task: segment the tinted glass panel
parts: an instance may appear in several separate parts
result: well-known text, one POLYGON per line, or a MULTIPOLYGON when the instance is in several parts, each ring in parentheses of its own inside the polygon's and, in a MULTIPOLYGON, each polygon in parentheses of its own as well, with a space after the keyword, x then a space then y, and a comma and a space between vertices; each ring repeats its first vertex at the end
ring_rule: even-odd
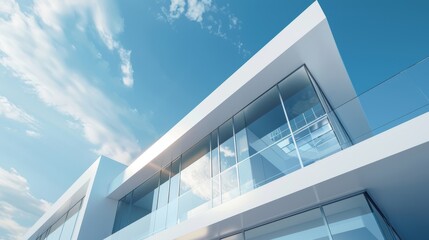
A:
POLYGON ((158 209, 163 207, 168 203, 169 189, 170 182, 169 181, 169 177, 170 173, 171 165, 161 171, 160 180, 159 194, 158 201, 158 209))
POLYGON ((182 155, 182 166, 180 186, 180 196, 186 192, 190 189, 198 186, 200 183, 205 182, 210 180, 211 173, 210 172, 210 137, 206 137, 196 145, 192 148, 182 155))
POLYGON ((218 140, 218 132, 216 129, 211 135, 211 152, 212 170, 212 176, 216 176, 220 171, 219 155, 218 140))
POLYGON ((243 110, 243 114, 244 116, 250 155, 252 155, 269 147, 281 139, 291 134, 288 127, 283 109, 280 100, 278 92, 276 88, 273 88, 267 92, 252 103, 243 110))
POLYGON ((50 229, 50 233, 48 237, 46 238, 49 240, 59 240, 60 238, 63 227, 63 225, 66 219, 66 213, 64 216, 59 219, 56 223, 52 225, 50 229))
POLYGON ((131 192, 118 201, 117 211, 116 213, 114 225, 113 232, 115 232, 119 230, 129 224, 129 220, 128 219, 130 215, 132 192, 131 192))
POLYGON ((67 214, 67 217, 62 231, 60 240, 68 240, 72 239, 73 235, 74 228, 76 223, 76 221, 79 215, 79 213, 83 199, 71 208, 67 214))
POLYGON ((237 176, 237 171, 236 167, 232 167, 226 171, 221 174, 221 185, 222 199, 222 203, 223 203, 232 199, 238 196, 240 192, 239 191, 238 181, 237 176))
POLYGON ((220 164, 220 170, 223 171, 236 164, 235 151, 234 141, 233 136, 233 129, 232 120, 230 119, 225 123, 221 126, 219 128, 219 132, 220 164))
POLYGON ((333 130, 326 117, 317 121, 294 133, 302 161, 304 166, 306 166, 316 161, 332 154, 342 149, 333 130))
POLYGON ((284 80, 278 85, 282 96, 286 111, 288 115, 292 129, 293 130, 299 129, 319 117, 325 114, 325 112, 315 91, 304 67, 302 67, 295 72, 284 80))
POLYGON ((363 194, 357 196, 333 203, 323 207, 333 239, 334 240, 359 240, 363 239, 370 240, 380 240, 385 239, 382 234, 370 209, 363 194))
POLYGON ((159 188, 158 187, 160 174, 159 172, 150 178, 145 182, 139 186, 133 191, 132 200, 132 204, 130 210, 130 223, 131 223, 149 214, 156 209, 158 197, 159 188))

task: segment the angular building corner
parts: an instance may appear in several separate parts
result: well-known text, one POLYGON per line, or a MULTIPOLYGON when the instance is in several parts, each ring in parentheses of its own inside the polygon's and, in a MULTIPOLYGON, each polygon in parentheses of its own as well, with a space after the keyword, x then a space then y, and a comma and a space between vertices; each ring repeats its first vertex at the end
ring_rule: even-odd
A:
POLYGON ((129 166, 125 166, 105 157, 100 157, 29 230, 26 239, 106 239, 110 240, 133 239, 224 239, 228 240, 303 239, 420 239, 426 235, 429 194, 427 190, 429 162, 429 129, 426 125, 429 121, 429 87, 426 82, 412 74, 418 71, 421 77, 429 74, 429 60, 425 59, 416 66, 361 95, 356 95, 325 16, 317 1, 311 5, 204 100, 129 166), (402 89, 391 98, 396 99, 405 93, 422 99, 413 109, 398 106, 395 114, 391 111, 381 120, 366 113, 373 111, 384 112, 383 101, 375 101, 380 94, 398 86, 402 89), (401 85, 407 77, 413 77, 406 89, 401 85))

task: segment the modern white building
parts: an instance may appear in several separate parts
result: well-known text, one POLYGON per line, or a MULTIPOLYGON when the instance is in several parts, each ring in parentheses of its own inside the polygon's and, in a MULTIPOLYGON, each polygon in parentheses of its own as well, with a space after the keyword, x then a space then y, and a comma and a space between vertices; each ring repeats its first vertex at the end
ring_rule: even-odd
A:
POLYGON ((251 240, 288 239, 340 240, 345 239, 425 239, 429 225, 429 113, 425 113, 426 108, 412 119, 373 136, 374 130, 361 104, 365 99, 356 95, 336 45, 325 16, 319 5, 316 1, 170 130, 150 147, 128 167, 102 156, 77 180, 39 221, 28 231, 26 238, 31 240, 54 239, 114 240, 145 239, 247 239, 251 240))

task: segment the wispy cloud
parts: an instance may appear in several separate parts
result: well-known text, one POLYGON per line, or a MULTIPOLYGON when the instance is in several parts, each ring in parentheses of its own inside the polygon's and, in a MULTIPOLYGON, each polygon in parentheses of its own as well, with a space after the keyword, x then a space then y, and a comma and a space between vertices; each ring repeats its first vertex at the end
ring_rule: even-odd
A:
MULTIPOLYGON (((93 0, 36 0, 30 9, 22 10, 18 2, 11 0, 2 1, 0 11, 0 63, 30 86, 41 100, 47 105, 72 118, 73 122, 80 125, 84 136, 93 146, 96 153, 105 155, 123 162, 128 163, 142 152, 137 139, 123 120, 129 118, 130 114, 129 108, 115 102, 95 84, 104 81, 97 78, 97 74, 80 68, 73 64, 82 61, 81 57, 73 53, 78 49, 96 45, 91 38, 91 31, 97 34, 101 43, 112 52, 117 52, 119 61, 119 67, 122 73, 122 81, 125 86, 132 87, 134 82, 132 65, 130 59, 131 51, 124 48, 117 39, 117 35, 123 31, 123 21, 118 11, 114 1, 108 0, 103 1, 93 0)), ((102 56, 96 51, 92 64, 96 66, 102 56)), ((148 123, 143 123, 150 134, 153 134, 153 127, 148 123)), ((37 136, 32 132, 26 132, 31 136, 37 136)), ((33 118, 27 117, 28 122, 33 118)))
POLYGON ((14 169, 6 170, 0 167, 0 233, 2 233, 6 239, 23 239, 23 236, 32 223, 44 213, 49 208, 51 204, 43 199, 39 199, 32 195, 27 179, 21 175, 14 169))
POLYGON ((242 42, 239 38, 238 32, 241 28, 241 20, 229 10, 229 5, 219 6, 215 4, 212 0, 168 0, 169 7, 163 6, 161 8, 161 13, 158 15, 159 19, 165 20, 171 24, 183 16, 190 21, 200 24, 201 28, 208 31, 211 34, 226 40, 230 40, 234 46, 236 46, 240 54, 246 57, 251 53, 245 49, 242 42))
POLYGON ((33 116, 11 102, 10 103, 9 99, 3 96, 0 96, 0 116, 2 116, 9 119, 23 124, 27 127, 30 128, 25 131, 28 136, 33 137, 38 137, 41 135, 39 134, 37 125, 38 123, 33 116))

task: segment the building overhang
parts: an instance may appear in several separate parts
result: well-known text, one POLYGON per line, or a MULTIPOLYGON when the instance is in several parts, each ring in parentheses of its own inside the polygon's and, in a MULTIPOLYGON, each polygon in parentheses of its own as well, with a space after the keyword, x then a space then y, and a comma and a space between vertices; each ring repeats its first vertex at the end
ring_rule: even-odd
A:
MULTIPOLYGON (((322 90, 333 108, 334 108, 357 96, 355 92, 339 53, 325 16, 317 1, 316 1, 259 51, 169 131, 151 146, 111 182, 109 197, 118 200, 176 158, 256 98, 302 65, 306 65, 322 90)), ((354 113, 352 124, 342 123, 349 134, 365 132, 369 130, 359 105, 354 113)), ((338 116, 341 121, 348 116, 338 116)))

